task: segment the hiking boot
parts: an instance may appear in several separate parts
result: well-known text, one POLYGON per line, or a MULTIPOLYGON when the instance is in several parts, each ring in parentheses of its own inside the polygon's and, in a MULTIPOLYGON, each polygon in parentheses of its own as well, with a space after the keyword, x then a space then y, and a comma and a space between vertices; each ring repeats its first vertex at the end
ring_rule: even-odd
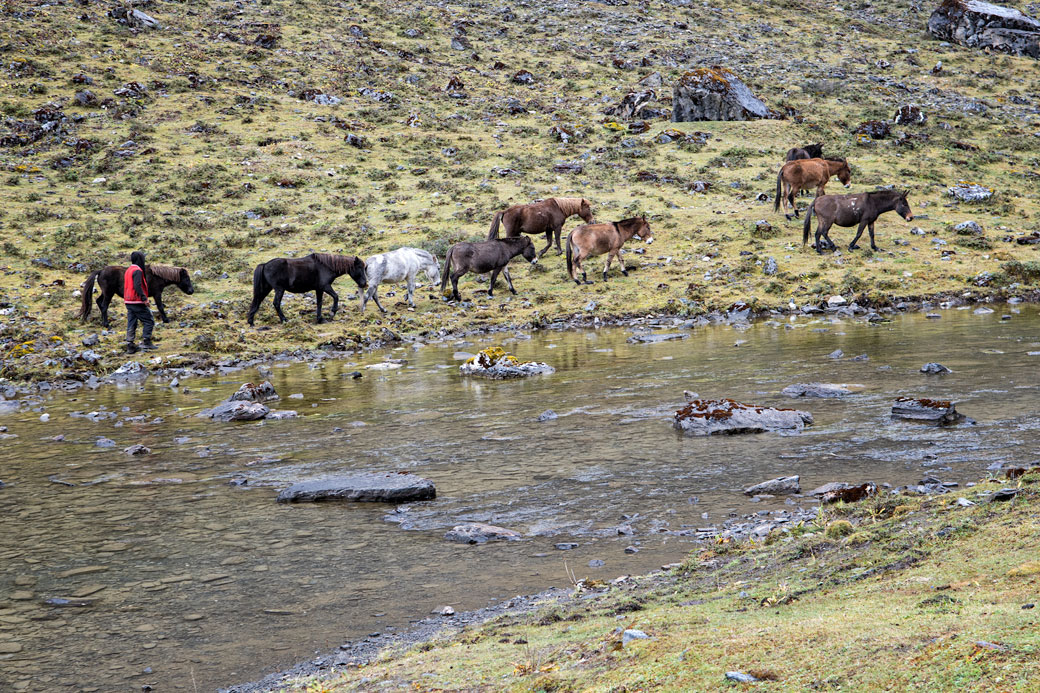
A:
POLYGON ((140 350, 156 350, 158 347, 150 340, 144 340, 140 346, 140 350))
POLYGON ((139 350, 138 346, 133 342, 128 342, 126 345, 126 349, 127 353, 132 354, 137 353, 139 350))

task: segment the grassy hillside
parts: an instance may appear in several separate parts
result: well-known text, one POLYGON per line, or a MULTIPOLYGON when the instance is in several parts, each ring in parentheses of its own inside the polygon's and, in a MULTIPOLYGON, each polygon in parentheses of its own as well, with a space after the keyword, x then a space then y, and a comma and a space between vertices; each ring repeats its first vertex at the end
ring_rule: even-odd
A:
MULTIPOLYGON (((580 314, 593 298, 600 317, 651 311, 693 315, 741 301, 760 307, 819 301, 836 292, 878 301, 946 292, 1013 293, 1040 284, 1040 249, 1013 241, 1040 228, 1037 166, 1039 83, 1036 61, 942 46, 923 33, 930 7, 905 0, 845 7, 814 1, 630 2, 445 3, 156 0, 137 5, 162 27, 129 29, 105 13, 118 4, 9 0, 0 4, 0 163, 0 310, 1 376, 44 378, 88 370, 104 371, 119 363, 119 335, 103 335, 97 366, 80 360, 77 290, 89 270, 119 262, 140 246, 154 262, 188 266, 199 290, 190 298, 168 290, 173 323, 160 331, 164 358, 207 350, 219 357, 360 341, 381 335, 384 325, 404 334, 507 322, 522 325, 580 314), (516 268, 518 296, 485 297, 469 277, 460 288, 473 305, 446 305, 422 289, 415 313, 398 303, 390 316, 358 315, 352 302, 331 325, 313 325, 313 297, 285 300, 293 324, 278 328, 268 302, 253 329, 244 326, 252 267, 271 257, 322 251, 366 255, 408 244, 443 253, 452 242, 483 237, 496 209, 552 195, 588 197, 600 221, 648 213, 658 242, 641 255, 628 254, 632 276, 580 288, 566 281, 563 259, 550 254, 540 268, 516 268), (856 192, 887 184, 909 189, 921 235, 892 213, 877 225, 881 250, 819 256, 800 243, 801 225, 771 212, 776 171, 788 147, 822 140, 827 154, 849 156, 856 192), (740 75, 770 107, 789 114, 785 120, 672 124, 660 117, 639 135, 601 113, 655 71, 664 81, 652 108, 670 109, 671 85, 687 68, 720 64, 740 75), (922 126, 893 125, 886 140, 859 139, 853 132, 866 119, 891 120, 898 106, 919 105, 928 118, 922 126), (995 189, 992 199, 978 204, 957 204, 945 190, 962 179, 995 189), (958 235, 951 227, 968 219, 981 224, 983 235, 958 235), (704 136, 659 138, 668 129, 704 136), (339 100, 334 106, 316 103, 317 92, 339 100), (513 79, 521 69, 531 72, 530 85, 513 79), (582 172, 558 172, 557 165, 575 163, 582 172), (779 271, 763 273, 770 256, 779 271)), ((847 245, 851 232, 837 229, 834 239, 847 245)), ((345 296, 355 289, 345 277, 337 284, 345 296)), ((116 300, 115 325, 122 328, 122 306, 116 300)))
POLYGON ((849 690, 1040 691, 1040 637, 1036 604, 1040 579, 1035 542, 1040 520, 1037 490, 1040 474, 1023 476, 1019 496, 1010 502, 987 501, 992 492, 1009 484, 989 483, 939 498, 889 497, 827 508, 815 523, 794 528, 786 535, 771 535, 760 545, 717 544, 665 574, 616 581, 610 586, 583 581, 570 605, 549 607, 533 615, 501 617, 452 639, 423 644, 405 653, 386 653, 379 661, 326 678, 286 683, 286 689, 337 693, 350 690, 585 691, 596 692, 748 690, 765 691, 849 690), (726 672, 740 672, 760 679, 751 686, 727 680, 726 672), (624 630, 640 630, 649 637, 622 644, 624 630), (979 504, 962 508, 958 496, 979 504))

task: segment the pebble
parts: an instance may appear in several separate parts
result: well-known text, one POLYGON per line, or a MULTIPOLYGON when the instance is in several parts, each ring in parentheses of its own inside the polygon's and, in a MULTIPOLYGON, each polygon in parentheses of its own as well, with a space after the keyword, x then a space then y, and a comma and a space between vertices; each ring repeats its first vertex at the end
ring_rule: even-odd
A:
POLYGON ((561 551, 571 550, 576 548, 580 545, 575 542, 561 542, 554 545, 557 550, 563 550, 561 551))

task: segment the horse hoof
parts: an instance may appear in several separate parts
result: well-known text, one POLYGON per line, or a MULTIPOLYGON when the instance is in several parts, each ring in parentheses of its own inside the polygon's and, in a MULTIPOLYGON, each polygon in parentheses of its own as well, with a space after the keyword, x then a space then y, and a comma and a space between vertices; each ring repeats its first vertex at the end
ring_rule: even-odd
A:
POLYGON ((785 218, 789 221, 792 220, 792 216, 789 214, 785 214, 785 218))
POLYGON ((628 275, 628 271, 626 270, 622 270, 622 275, 627 277, 628 275))

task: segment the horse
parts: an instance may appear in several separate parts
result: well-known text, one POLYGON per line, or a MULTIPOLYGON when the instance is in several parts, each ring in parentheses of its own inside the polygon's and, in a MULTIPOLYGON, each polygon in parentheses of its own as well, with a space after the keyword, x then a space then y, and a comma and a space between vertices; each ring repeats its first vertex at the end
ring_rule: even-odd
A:
POLYGON ((440 269, 437 259, 427 251, 417 248, 403 247, 390 252, 371 256, 364 262, 369 286, 361 301, 361 311, 364 312, 367 302, 372 299, 382 313, 386 312, 379 302, 377 294, 379 283, 394 283, 407 280, 407 301, 414 309, 415 305, 413 298, 416 275, 421 271, 425 271, 427 278, 431 283, 436 281, 440 273, 440 269))
POLYGON ((794 199, 796 192, 815 187, 817 196, 825 194, 825 187, 831 176, 837 175, 846 188, 850 186, 851 170, 846 159, 826 159, 818 158, 814 159, 789 161, 782 166, 778 175, 774 211, 779 211, 782 200, 785 204, 785 216, 789 221, 792 217, 786 212, 788 205, 794 212, 794 217, 798 217, 798 211, 794 199))
POLYGON ((576 228, 568 235, 566 253, 568 274, 579 286, 583 283, 591 284, 583 267, 583 260, 606 253, 607 257, 603 272, 603 282, 608 280, 608 272, 612 258, 616 257, 621 267, 622 275, 627 276, 628 272, 621 255, 621 246, 633 236, 637 236, 648 244, 653 242, 653 235, 645 215, 616 222, 583 225, 576 228), (582 271, 582 281, 577 281, 576 270, 582 271))
MULTIPOLYGON (((103 327, 109 328, 108 308, 114 295, 123 296, 126 266, 108 266, 90 274, 82 287, 82 298, 79 318, 85 322, 91 314, 93 288, 96 280, 101 293, 97 298, 97 304, 101 314, 103 327)), ((162 292, 168 286, 175 285, 184 293, 191 296, 194 292, 194 288, 186 268, 163 265, 147 265, 144 269, 145 279, 150 295, 154 297, 157 309, 163 323, 169 322, 162 299, 162 292)))
POLYGON ((816 143, 799 147, 791 148, 786 155, 785 162, 789 162, 794 160, 820 158, 823 158, 822 151, 822 143, 816 143))
POLYGON ((550 198, 533 203, 513 206, 496 213, 491 224, 487 240, 497 239, 500 222, 504 226, 506 237, 516 237, 524 233, 537 235, 545 233, 547 244, 538 254, 539 259, 552 247, 554 236, 557 255, 562 254, 561 243, 561 235, 563 224, 569 216, 578 215, 587 223, 594 223, 589 201, 584 198, 550 198))
POLYGON ((469 272, 480 274, 491 272, 487 296, 492 297, 498 274, 502 272, 512 293, 516 295, 507 266, 512 258, 521 255, 532 264, 536 264, 538 259, 532 240, 527 237, 508 237, 480 242, 461 242, 454 245, 447 252, 443 267, 440 290, 443 296, 449 277, 452 284, 452 298, 457 301, 462 301, 458 289, 458 279, 469 272))
POLYGON ((294 293, 316 292, 317 307, 316 312, 318 325, 323 323, 322 309, 323 295, 327 294, 333 298, 332 316, 338 311, 339 296, 332 288, 333 280, 347 273, 361 289, 367 288, 367 277, 364 263, 359 257, 320 253, 313 253, 302 258, 275 258, 255 267, 253 278, 253 297, 247 319, 249 325, 253 326, 255 316, 262 302, 271 291, 275 291, 274 306, 282 324, 286 319, 280 307, 285 290, 294 293))
POLYGON ((869 229, 871 250, 879 251, 875 243, 874 224, 880 214, 894 210, 908 222, 914 219, 907 198, 910 191, 882 190, 878 191, 844 195, 825 195, 815 198, 808 208, 803 227, 803 245, 807 243, 813 214, 819 217, 814 247, 822 255, 825 240, 828 248, 832 249, 836 247, 829 237, 828 232, 833 223, 843 227, 851 227, 858 224, 858 231, 849 246, 850 251, 858 248, 857 242, 860 238, 865 228, 869 229))

